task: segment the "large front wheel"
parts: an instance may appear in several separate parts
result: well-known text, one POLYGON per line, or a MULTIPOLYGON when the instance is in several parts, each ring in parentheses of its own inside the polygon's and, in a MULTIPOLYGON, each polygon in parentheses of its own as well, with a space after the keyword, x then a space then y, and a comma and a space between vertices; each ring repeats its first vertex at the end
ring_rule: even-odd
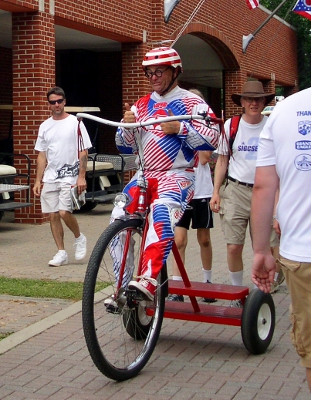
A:
POLYGON ((126 294, 127 286, 132 277, 137 275, 137 269, 141 252, 142 220, 137 219, 123 221, 118 220, 111 224, 103 233, 98 240, 91 255, 85 277, 82 304, 82 313, 84 334, 89 352, 96 366, 103 374, 112 379, 119 381, 131 378, 138 374, 148 361, 156 345, 159 336, 162 323, 165 303, 163 282, 160 275, 158 279, 159 285, 153 302, 134 302, 127 299, 126 294), (123 282, 121 288, 117 286, 115 277, 122 263, 126 263, 123 282), (106 307, 104 303, 105 299, 110 299, 112 295, 117 304, 116 308, 106 307))

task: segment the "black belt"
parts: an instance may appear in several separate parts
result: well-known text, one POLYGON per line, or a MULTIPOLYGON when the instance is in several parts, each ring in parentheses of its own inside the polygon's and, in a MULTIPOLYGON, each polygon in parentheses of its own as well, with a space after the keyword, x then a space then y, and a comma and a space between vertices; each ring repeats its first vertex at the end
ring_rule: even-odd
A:
POLYGON ((239 181, 229 176, 228 175, 228 179, 233 182, 238 183, 236 184, 242 185, 249 188, 253 188, 253 184, 251 184, 239 181))

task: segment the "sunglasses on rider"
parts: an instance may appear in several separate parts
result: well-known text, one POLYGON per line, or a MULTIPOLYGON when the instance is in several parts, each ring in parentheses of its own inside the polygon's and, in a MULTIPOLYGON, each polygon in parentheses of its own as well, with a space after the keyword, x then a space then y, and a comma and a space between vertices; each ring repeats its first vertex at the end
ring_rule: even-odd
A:
POLYGON ((65 99, 63 98, 62 99, 54 100, 50 100, 49 101, 48 100, 49 104, 54 105, 57 103, 58 104, 62 104, 65 99))

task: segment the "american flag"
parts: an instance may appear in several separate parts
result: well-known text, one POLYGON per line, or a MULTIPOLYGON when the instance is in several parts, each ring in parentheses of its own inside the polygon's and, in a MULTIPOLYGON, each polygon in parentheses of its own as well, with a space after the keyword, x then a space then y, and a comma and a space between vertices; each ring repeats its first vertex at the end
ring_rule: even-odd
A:
POLYGON ((311 0, 298 0, 295 6, 292 11, 305 17, 309 19, 311 19, 311 0))
POLYGON ((259 6, 259 0, 246 0, 246 3, 249 9, 253 9, 259 6))

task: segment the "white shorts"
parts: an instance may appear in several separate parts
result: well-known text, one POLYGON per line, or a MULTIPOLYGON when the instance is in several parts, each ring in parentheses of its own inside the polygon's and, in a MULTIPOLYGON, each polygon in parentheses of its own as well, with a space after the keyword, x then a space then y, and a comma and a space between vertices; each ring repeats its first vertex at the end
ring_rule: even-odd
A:
POLYGON ((72 212, 72 204, 71 199, 70 190, 72 186, 69 182, 55 182, 53 183, 44 183, 44 185, 41 194, 41 207, 43 213, 48 213, 57 212, 61 210, 72 212))

